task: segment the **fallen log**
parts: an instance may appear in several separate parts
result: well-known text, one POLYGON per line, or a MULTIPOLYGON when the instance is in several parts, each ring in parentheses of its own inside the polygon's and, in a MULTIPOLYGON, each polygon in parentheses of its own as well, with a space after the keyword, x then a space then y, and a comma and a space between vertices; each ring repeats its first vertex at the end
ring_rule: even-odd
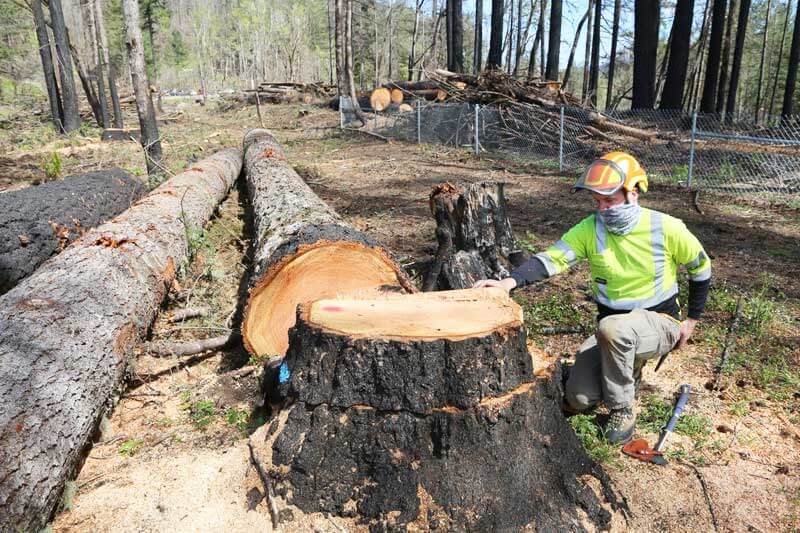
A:
POLYGON ((206 351, 224 348, 240 338, 236 332, 223 335, 210 338, 187 341, 157 341, 149 343, 145 348, 145 352, 155 357, 181 356, 192 355, 206 351))
POLYGON ((520 307, 503 291, 497 288, 355 299, 338 298, 301 305, 284 364, 290 407, 249 440, 255 456, 268 470, 279 508, 292 504, 302 510, 348 517, 373 530, 514 531, 555 531, 607 530, 615 517, 622 526, 625 507, 605 472, 590 459, 560 410, 561 395, 558 376, 535 377, 520 307))
POLYGON ((656 132, 644 130, 630 126, 625 125, 611 120, 598 113, 589 113, 589 120, 599 129, 613 132, 646 141, 651 143, 656 137, 656 132))
POLYGON ((370 105, 374 110, 379 112, 385 110, 392 102, 391 92, 387 88, 380 87, 372 91, 370 98, 370 105))
POLYGON ((66 481, 75 477, 90 438, 124 380, 128 357, 156 314, 180 264, 187 260, 187 233, 203 226, 227 193, 241 170, 241 150, 226 149, 193 165, 190 169, 173 177, 115 219, 87 233, 0 299, 0 485, 0 531, 39 531, 45 526, 55 509, 66 481))
POLYGON ((141 181, 122 169, 111 169, 72 176, 0 195, 0 294, 7 292, 22 279, 29 275, 47 259, 60 251, 86 231, 120 213, 145 194, 148 187, 141 181))
POLYGON ((297 304, 307 301, 385 285, 400 286, 409 291, 416 290, 401 268, 382 247, 369 237, 345 223, 303 181, 286 160, 286 154, 269 131, 256 129, 249 132, 244 138, 245 158, 245 174, 254 214, 254 268, 241 329, 245 347, 254 355, 283 355, 288 345, 288 331, 295 321, 297 304))

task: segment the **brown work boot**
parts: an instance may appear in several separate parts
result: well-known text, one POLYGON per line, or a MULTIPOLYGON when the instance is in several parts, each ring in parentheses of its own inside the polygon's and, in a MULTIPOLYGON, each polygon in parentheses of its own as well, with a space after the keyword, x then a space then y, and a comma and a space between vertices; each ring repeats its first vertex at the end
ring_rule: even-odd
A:
POLYGON ((608 442, 612 444, 624 444, 632 438, 635 428, 636 416, 631 406, 611 410, 609 419, 605 427, 605 436, 608 442))

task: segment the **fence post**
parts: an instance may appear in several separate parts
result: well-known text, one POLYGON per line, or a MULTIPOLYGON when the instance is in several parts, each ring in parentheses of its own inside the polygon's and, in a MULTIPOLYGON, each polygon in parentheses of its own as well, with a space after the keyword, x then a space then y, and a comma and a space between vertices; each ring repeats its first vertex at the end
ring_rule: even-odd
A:
POLYGON ((421 104, 419 100, 418 100, 416 105, 417 109, 417 140, 418 144, 421 144, 421 104))
POLYGON ((692 125, 690 147, 689 161, 688 165, 687 188, 691 189, 692 184, 693 172, 693 168, 695 149, 696 130, 697 116, 696 112, 692 114, 692 125))
POLYGON ((344 129, 344 107, 343 109, 344 103, 344 97, 341 95, 339 95, 339 103, 340 125, 340 129, 344 129))
POLYGON ((560 108, 560 116, 559 139, 559 172, 563 172, 563 148, 564 126, 564 107, 563 104, 560 108))
POLYGON ((479 133, 479 118, 480 106, 477 102, 474 106, 475 113, 474 122, 474 151, 477 156, 480 152, 479 133))

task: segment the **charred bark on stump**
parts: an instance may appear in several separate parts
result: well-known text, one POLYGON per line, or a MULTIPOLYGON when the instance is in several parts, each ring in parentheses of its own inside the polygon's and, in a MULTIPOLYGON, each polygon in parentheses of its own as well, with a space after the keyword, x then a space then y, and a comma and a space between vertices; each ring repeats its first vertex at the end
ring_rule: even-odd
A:
POLYGON ((430 206, 437 223, 436 235, 438 246, 433 266, 426 277, 423 286, 423 291, 470 288, 479 279, 501 279, 508 276, 511 270, 525 261, 528 255, 518 246, 508 219, 503 183, 482 182, 470 185, 464 193, 459 193, 458 189, 449 183, 436 186, 430 195, 430 206))
POLYGON ((249 352, 258 355, 283 355, 288 345, 288 331, 294 323, 297 304, 351 291, 386 285, 402 286, 406 291, 415 292, 414 286, 388 252, 370 237, 344 223, 334 211, 317 196, 288 163, 283 149, 269 131, 257 129, 245 135, 245 173, 254 215, 254 269, 250 282, 242 329, 244 343, 249 352))
POLYGON ((66 481, 78 471, 86 445, 123 381, 128 360, 134 346, 152 322, 180 264, 187 258, 187 230, 202 227, 233 184, 241 168, 241 151, 228 148, 193 165, 192 169, 173 177, 115 219, 91 231, 0 298, 0 412, 0 531, 38 531, 46 524, 55 509, 66 481))
POLYGON ((317 326, 308 319, 308 306, 301 306, 285 363, 292 376, 286 385, 292 405, 252 438, 252 445, 269 469, 277 496, 307 512, 331 513, 369 524, 373 530, 409 526, 447 530, 518 530, 530 525, 540 531, 580 531, 609 528, 614 514, 628 511, 604 471, 590 459, 560 410, 562 392, 557 368, 552 376, 535 377, 521 322, 463 340, 419 340, 354 337, 317 326))
POLYGON ((0 294, 7 292, 23 278, 31 274, 46 259, 63 249, 83 233, 127 209, 146 192, 146 186, 139 180, 121 169, 112 169, 67 177, 62 180, 50 182, 0 195, 0 294))

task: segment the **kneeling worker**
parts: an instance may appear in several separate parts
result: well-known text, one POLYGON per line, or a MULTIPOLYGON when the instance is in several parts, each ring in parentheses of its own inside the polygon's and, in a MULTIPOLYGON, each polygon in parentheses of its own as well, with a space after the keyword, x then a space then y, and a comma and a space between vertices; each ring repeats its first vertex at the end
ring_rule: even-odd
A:
POLYGON ((647 191, 647 174, 632 156, 621 152, 612 152, 594 161, 571 190, 589 189, 597 205, 597 211, 577 224, 544 252, 537 254, 502 280, 480 280, 474 287, 495 286, 510 290, 559 274, 585 258, 589 262, 599 321, 596 333, 581 346, 566 383, 565 398, 568 409, 579 413, 603 402, 611 412, 605 429, 606 438, 613 443, 624 443, 632 437, 635 428, 634 399, 642 367, 647 360, 662 356, 685 345, 703 311, 710 283, 711 269, 710 260, 697 239, 680 220, 663 213, 641 207, 638 203, 638 193, 647 191), (686 266, 690 279, 687 319, 680 321, 677 276, 679 264, 686 266))

